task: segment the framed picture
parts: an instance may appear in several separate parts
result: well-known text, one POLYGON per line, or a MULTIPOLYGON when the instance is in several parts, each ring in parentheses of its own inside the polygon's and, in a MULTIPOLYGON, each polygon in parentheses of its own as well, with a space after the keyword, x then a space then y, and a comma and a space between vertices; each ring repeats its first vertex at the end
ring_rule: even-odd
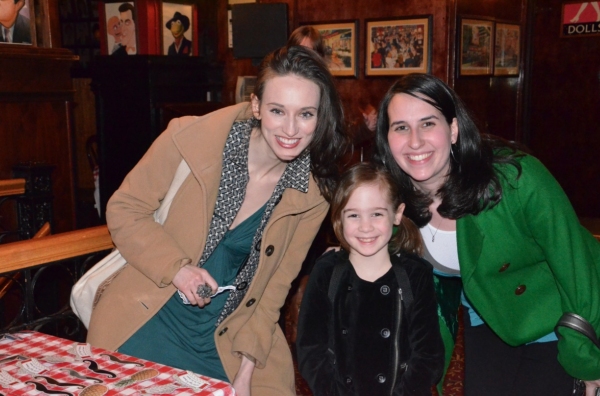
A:
POLYGON ((516 24, 497 23, 495 27, 495 39, 494 62, 494 75, 499 76, 505 75, 510 76, 519 75, 520 55, 520 26, 516 24))
POLYGON ((583 2, 579 1, 577 2, 568 2, 562 4, 561 33, 561 37, 571 37, 594 36, 600 35, 600 3, 596 1, 583 2))
POLYGON ((460 48, 459 65, 458 69, 461 76, 478 75, 491 75, 493 71, 493 61, 492 40, 494 32, 494 23, 488 20, 462 19, 460 24, 459 37, 460 48))
POLYGON ((107 53, 109 55, 121 56, 122 55, 134 55, 138 53, 138 45, 136 21, 138 16, 134 2, 125 2, 119 1, 105 3, 105 14, 107 53))
POLYGON ((332 75, 337 76, 356 77, 358 69, 357 65, 358 45, 358 22, 355 20, 351 21, 340 21, 328 23, 303 23, 300 25, 310 25, 319 31, 322 36, 326 52, 329 58, 329 67, 332 75))
POLYGON ((193 42, 196 31, 193 21, 194 10, 195 4, 180 1, 178 2, 162 2, 162 13, 161 26, 162 30, 161 41, 162 42, 161 49, 163 55, 172 56, 188 56, 195 55, 193 42))
POLYGON ((33 0, 19 0, 15 2, 11 1, 2 1, 8 5, 0 5, 0 14, 2 14, 2 21, 0 21, 0 44, 36 45, 35 14, 33 0))
POLYGON ((417 72, 426 73, 430 71, 431 59, 432 19, 430 15, 380 20, 366 20, 366 27, 365 76, 381 76, 400 75, 417 72))

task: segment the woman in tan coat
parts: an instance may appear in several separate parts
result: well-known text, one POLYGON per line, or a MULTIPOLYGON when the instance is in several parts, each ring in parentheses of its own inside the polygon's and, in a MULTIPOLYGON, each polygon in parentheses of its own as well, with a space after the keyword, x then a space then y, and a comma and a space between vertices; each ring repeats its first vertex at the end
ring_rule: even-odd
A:
POLYGON ((263 61, 251 103, 232 106, 201 117, 185 117, 172 121, 124 181, 107 205, 107 219, 112 238, 129 263, 104 290, 92 314, 88 338, 91 344, 180 368, 231 381, 238 395, 294 395, 295 391, 291 354, 278 323, 280 309, 310 245, 328 209, 328 200, 337 179, 337 161, 347 143, 341 129, 342 109, 327 66, 314 52, 301 47, 276 50, 263 61), (174 198, 164 226, 154 222, 153 213, 159 207, 182 159, 192 170, 174 198), (218 286, 231 285, 235 288, 214 296, 218 286))

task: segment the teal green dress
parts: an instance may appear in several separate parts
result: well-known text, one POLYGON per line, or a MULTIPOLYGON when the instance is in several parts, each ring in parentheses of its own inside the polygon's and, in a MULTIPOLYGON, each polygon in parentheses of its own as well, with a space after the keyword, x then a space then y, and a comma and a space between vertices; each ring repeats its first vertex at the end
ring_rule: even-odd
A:
MULTIPOLYGON (((223 380, 228 380, 218 354, 214 340, 216 322, 230 292, 226 291, 212 298, 210 304, 202 308, 190 305, 184 305, 178 293, 174 294, 155 316, 151 319, 121 346, 118 351, 122 353, 223 380)), ((232 230, 228 230, 202 268, 206 269, 220 286, 232 285, 241 266, 249 255, 253 239, 266 206, 264 206, 232 230)))

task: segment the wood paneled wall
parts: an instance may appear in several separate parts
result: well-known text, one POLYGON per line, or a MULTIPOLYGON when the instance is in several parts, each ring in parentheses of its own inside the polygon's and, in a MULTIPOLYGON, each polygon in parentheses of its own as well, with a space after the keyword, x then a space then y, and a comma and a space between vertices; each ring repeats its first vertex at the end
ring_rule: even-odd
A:
MULTIPOLYGON (((401 2, 382 0, 346 0, 339 2, 319 0, 262 0, 261 3, 276 2, 284 2, 288 3, 289 26, 290 32, 304 22, 326 22, 355 19, 359 21, 359 56, 358 60, 359 72, 357 78, 336 78, 336 83, 344 103, 349 124, 362 122, 362 116, 359 109, 370 103, 376 107, 387 90, 396 78, 392 77, 365 77, 365 20, 386 17, 398 17, 429 14, 433 14, 433 34, 432 73, 444 80, 448 80, 448 36, 447 25, 449 20, 448 15, 453 6, 453 0, 406 0, 401 2)), ((219 26, 219 58, 227 65, 224 73, 225 81, 223 99, 225 103, 233 103, 237 75, 256 75, 258 69, 247 59, 234 60, 231 51, 227 46, 227 0, 220 0, 218 15, 219 21, 223 21, 219 26)))
POLYGON ((76 57, 66 50, 4 45, 0 47, 0 140, 0 179, 12 178, 12 166, 22 162, 41 162, 56 166, 52 174, 53 191, 55 195, 54 204, 54 232, 62 232, 74 229, 75 194, 74 189, 74 171, 72 129, 72 110, 73 88, 69 70, 76 57))

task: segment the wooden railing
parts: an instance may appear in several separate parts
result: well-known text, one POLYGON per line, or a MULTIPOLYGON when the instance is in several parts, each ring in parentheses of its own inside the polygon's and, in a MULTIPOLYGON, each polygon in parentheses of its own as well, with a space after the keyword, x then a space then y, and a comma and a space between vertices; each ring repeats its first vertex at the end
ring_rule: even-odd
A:
POLYGON ((19 331, 23 329, 32 329, 78 341, 85 340, 85 328, 72 312, 69 305, 70 290, 75 282, 93 265, 114 247, 106 225, 54 235, 43 236, 38 234, 39 238, 0 245, 0 333, 19 331))
POLYGON ((0 197, 15 195, 24 194, 25 192, 25 187, 26 179, 9 179, 7 180, 0 180, 0 197))

